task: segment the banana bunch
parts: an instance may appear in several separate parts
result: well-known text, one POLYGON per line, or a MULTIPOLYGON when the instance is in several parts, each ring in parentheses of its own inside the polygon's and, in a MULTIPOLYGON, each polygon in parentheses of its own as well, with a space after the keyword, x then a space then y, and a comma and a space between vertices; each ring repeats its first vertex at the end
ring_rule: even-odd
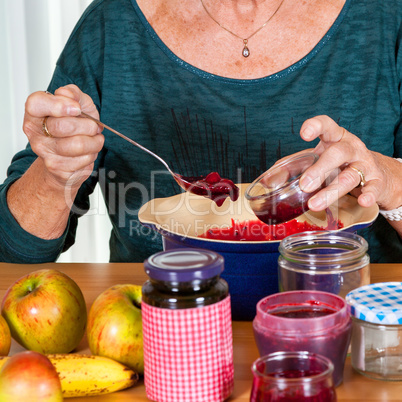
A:
MULTIPOLYGON (((110 393, 133 386, 138 380, 138 374, 120 363, 109 358, 91 355, 71 354, 55 354, 47 356, 55 367, 58 373, 61 383, 64 398, 75 397, 92 396, 110 393)), ((0 357, 0 370, 3 365, 7 361, 8 357, 0 357)))

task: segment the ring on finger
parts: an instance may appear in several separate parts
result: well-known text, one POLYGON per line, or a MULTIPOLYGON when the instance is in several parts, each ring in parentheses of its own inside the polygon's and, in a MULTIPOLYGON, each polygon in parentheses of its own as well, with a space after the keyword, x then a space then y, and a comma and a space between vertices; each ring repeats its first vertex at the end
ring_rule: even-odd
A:
POLYGON ((363 172, 359 169, 355 167, 351 166, 348 167, 354 170, 354 171, 358 173, 360 178, 360 182, 359 185, 363 188, 366 183, 365 176, 363 172))
POLYGON ((47 127, 47 122, 48 116, 47 116, 43 119, 42 126, 42 130, 43 134, 47 137, 52 138, 53 136, 49 131, 47 127))

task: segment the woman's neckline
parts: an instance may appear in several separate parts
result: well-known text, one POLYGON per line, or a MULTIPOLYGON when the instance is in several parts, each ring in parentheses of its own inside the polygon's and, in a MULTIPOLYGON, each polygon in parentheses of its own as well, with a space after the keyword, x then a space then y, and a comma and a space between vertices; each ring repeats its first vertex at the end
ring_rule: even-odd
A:
POLYGON ((345 17, 349 9, 352 0, 346 0, 340 12, 332 25, 310 52, 296 62, 285 68, 275 73, 259 78, 244 79, 227 77, 211 73, 203 70, 187 62, 175 54, 162 40, 148 21, 138 4, 136 0, 131 0, 133 6, 141 22, 150 36, 156 44, 171 61, 175 63, 181 68, 183 68, 204 79, 239 85, 245 85, 261 83, 267 81, 273 81, 284 77, 302 68, 313 58, 314 58, 335 34, 345 17))

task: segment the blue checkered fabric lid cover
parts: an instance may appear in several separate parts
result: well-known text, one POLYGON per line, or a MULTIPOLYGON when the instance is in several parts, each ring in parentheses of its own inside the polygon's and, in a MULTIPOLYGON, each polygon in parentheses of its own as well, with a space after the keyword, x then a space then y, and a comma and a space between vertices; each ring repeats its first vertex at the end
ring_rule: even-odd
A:
POLYGON ((364 321, 377 324, 388 325, 395 325, 402 324, 402 282, 385 282, 383 283, 377 283, 364 286, 355 289, 347 294, 346 299, 351 308, 351 312, 352 316, 364 321))

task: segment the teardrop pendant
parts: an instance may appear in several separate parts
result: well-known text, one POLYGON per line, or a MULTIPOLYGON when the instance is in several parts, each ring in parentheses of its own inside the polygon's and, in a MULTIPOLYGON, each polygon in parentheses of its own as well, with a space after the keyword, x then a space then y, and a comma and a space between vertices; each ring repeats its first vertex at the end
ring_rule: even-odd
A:
POLYGON ((242 53, 243 56, 245 57, 249 57, 250 53, 250 52, 247 46, 244 46, 242 53))
POLYGON ((248 40, 246 39, 243 40, 244 45, 243 52, 242 50, 242 54, 245 58, 249 57, 250 53, 249 48, 247 46, 248 40))

